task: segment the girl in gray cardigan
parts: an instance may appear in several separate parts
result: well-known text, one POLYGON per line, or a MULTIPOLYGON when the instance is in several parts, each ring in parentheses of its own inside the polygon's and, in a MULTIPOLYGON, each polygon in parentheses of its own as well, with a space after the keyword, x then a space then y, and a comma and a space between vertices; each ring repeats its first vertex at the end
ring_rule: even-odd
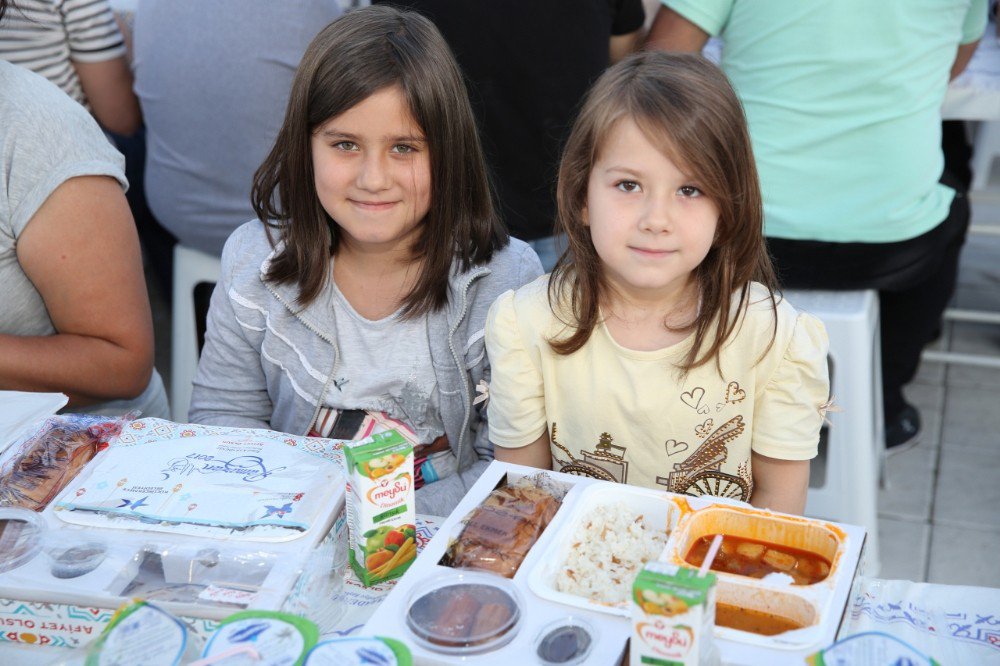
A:
POLYGON ((260 220, 245 224, 229 238, 222 256, 222 276, 213 294, 205 344, 193 390, 190 420, 199 423, 270 428, 291 433, 351 439, 392 426, 416 445, 417 507, 422 514, 447 515, 493 456, 487 433, 485 405, 474 396, 488 384, 490 371, 482 337, 488 307, 498 295, 540 275, 541 265, 530 247, 508 237, 493 211, 482 153, 461 76, 440 34, 427 19, 383 6, 352 11, 323 30, 309 47, 296 74, 283 127, 269 155, 254 178, 253 203, 260 220))

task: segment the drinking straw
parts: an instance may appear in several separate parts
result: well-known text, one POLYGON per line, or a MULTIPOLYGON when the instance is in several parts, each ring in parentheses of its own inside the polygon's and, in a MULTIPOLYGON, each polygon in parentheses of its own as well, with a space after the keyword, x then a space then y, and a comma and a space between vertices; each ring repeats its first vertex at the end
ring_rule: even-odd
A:
POLYGON ((722 534, 716 534, 713 539, 704 559, 698 571, 698 576, 701 577, 705 576, 714 561, 722 542, 723 538, 722 534))

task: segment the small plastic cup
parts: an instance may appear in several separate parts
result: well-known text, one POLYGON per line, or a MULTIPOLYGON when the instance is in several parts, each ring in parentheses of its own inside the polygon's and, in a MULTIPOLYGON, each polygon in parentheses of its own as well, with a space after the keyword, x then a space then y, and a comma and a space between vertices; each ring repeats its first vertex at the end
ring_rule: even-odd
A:
POLYGON ((21 508, 8 507, 0 509, 0 574, 20 567, 36 556, 41 551, 46 527, 43 521, 35 512, 21 508))
POLYGON ((546 666, 572 666, 585 662, 597 640, 597 634, 593 626, 584 619, 574 616, 567 616, 544 626, 539 632, 534 644, 535 653, 540 663, 546 666))

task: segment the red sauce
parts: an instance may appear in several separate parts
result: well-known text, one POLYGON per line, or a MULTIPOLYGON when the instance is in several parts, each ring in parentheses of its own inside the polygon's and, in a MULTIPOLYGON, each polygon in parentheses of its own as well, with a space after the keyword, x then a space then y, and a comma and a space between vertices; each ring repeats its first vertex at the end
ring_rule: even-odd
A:
MULTIPOLYGON (((724 534, 721 546, 711 566, 712 570, 757 578, 762 578, 771 573, 778 572, 790 575, 796 585, 809 585, 822 581, 829 575, 830 562, 815 553, 784 546, 724 534)), ((715 535, 707 535, 697 540, 684 559, 695 567, 701 565, 715 535)))

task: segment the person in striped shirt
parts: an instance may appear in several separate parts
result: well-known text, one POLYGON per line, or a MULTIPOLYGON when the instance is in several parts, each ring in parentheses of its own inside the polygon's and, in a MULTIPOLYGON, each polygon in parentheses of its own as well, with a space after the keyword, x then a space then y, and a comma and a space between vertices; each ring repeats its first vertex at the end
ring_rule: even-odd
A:
POLYGON ((108 0, 18 0, 10 3, 4 22, 0 27, 0 59, 25 67, 47 78, 88 109, 106 130, 125 136, 133 134, 140 126, 141 116, 137 99, 132 90, 132 75, 127 61, 125 43, 108 0))

